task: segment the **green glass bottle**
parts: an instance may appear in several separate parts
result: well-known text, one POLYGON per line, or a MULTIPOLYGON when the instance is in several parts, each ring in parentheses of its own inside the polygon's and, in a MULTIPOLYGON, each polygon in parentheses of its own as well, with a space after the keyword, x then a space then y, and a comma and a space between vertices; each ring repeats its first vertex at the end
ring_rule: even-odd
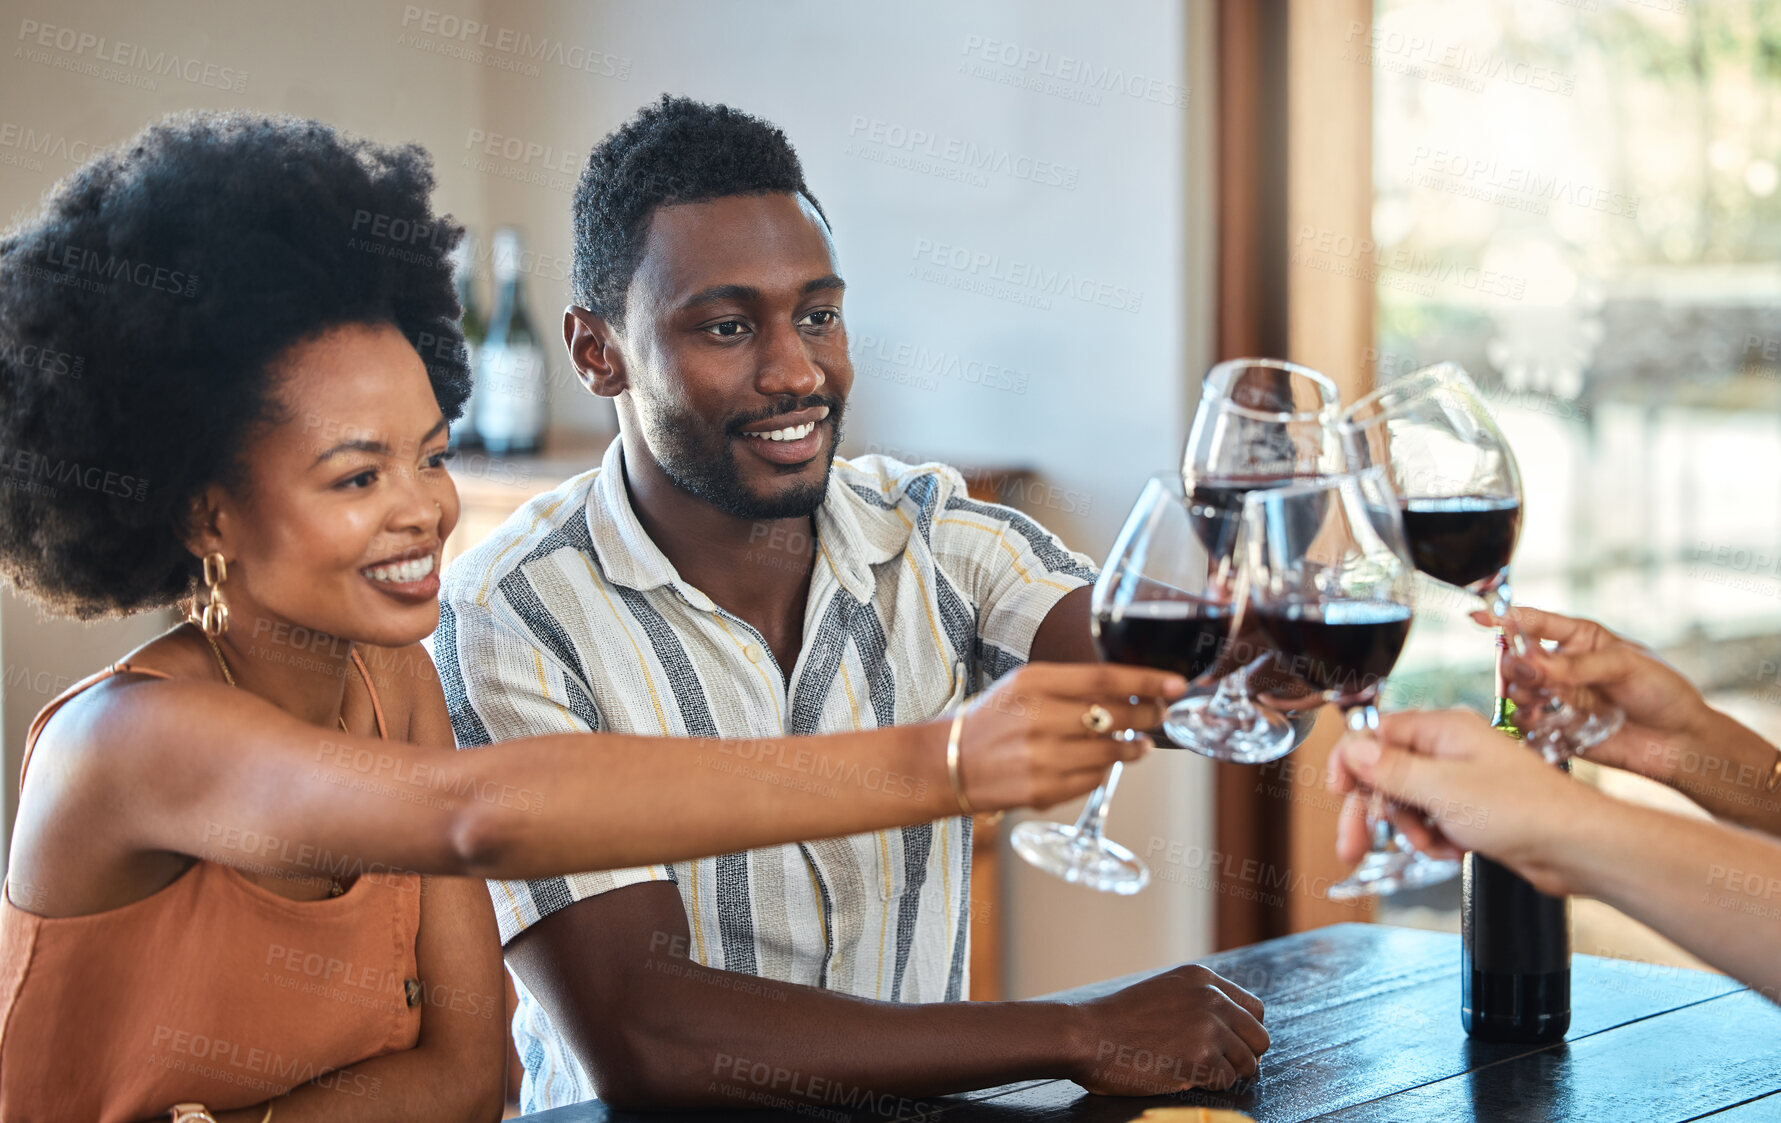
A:
POLYGON ((482 442, 475 428, 475 416, 478 399, 476 374, 480 352, 486 335, 486 325, 476 293, 475 276, 475 236, 467 231, 452 255, 455 289, 462 310, 460 322, 468 354, 469 368, 472 372, 471 391, 459 418, 450 424, 448 441, 453 448, 479 448, 482 442))

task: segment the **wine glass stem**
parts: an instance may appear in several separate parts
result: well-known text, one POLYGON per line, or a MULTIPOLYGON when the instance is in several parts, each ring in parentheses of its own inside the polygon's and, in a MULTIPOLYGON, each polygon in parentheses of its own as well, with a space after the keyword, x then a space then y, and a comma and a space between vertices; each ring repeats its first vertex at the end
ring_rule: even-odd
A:
MULTIPOLYGON (((1394 832, 1387 814, 1386 800, 1382 793, 1374 789, 1368 789, 1367 821, 1371 852, 1385 852, 1392 846, 1394 832)), ((1377 733, 1379 725, 1379 713, 1375 703, 1371 701, 1344 709, 1344 716, 1347 727, 1351 732, 1373 735, 1377 733)))
POLYGON ((1087 846, 1100 841, 1108 808, 1123 770, 1123 762, 1115 762, 1111 767, 1106 781, 1092 793, 1076 823, 1075 843, 1079 846, 1087 846))
POLYGON ((1394 832, 1386 811, 1386 801, 1383 795, 1376 790, 1369 790, 1367 812, 1371 842, 1370 849, 1374 852, 1387 852, 1392 844, 1394 832))
POLYGON ((1242 666, 1220 679, 1212 700, 1205 711, 1212 717, 1241 720, 1246 719, 1251 710, 1248 682, 1250 671, 1249 666, 1242 666))

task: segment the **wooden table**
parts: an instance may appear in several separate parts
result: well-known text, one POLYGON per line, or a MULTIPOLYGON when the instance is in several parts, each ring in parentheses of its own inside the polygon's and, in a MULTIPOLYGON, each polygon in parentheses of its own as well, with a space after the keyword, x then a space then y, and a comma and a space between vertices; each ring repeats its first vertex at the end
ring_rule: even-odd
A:
MULTIPOLYGON (((588 1103, 527 1116, 534 1123, 599 1123, 632 1119, 751 1123, 779 1120, 927 1121, 938 1117, 948 1123, 1054 1121, 1124 1122, 1146 1107, 1175 1103, 1236 1108, 1265 1123, 1318 1119, 1376 1123, 1434 1121, 1655 1123, 1709 1118, 1715 1123, 1781 1120, 1781 1009, 1729 977, 1578 954, 1573 960, 1573 1019, 1567 1041, 1544 1047, 1480 1044, 1466 1038, 1459 1024, 1458 937, 1366 924, 1342 924, 1219 954, 1203 961, 1264 998, 1272 1044, 1254 1086, 1227 1093, 1138 1100, 1091 1097, 1066 1080, 1033 1081, 957 1096, 933 1097, 883 1115, 812 1105, 802 1109, 631 1114, 588 1103)), ((1072 996, 1102 994, 1128 980, 1115 980, 1065 993, 1072 996)))

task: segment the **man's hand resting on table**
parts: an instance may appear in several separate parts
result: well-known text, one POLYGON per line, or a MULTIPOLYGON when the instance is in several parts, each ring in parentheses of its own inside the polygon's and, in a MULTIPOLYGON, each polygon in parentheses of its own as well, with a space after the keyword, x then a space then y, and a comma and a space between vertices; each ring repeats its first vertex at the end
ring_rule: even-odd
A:
POLYGON ((1263 1003, 1252 994, 1201 965, 1184 965, 1127 987, 1115 993, 1079 1004, 1079 1045, 1081 1060, 1070 1078, 1090 1092, 1106 1095, 1147 1096, 1198 1088, 1227 1089, 1239 1079, 1255 1077, 1259 1071, 1258 1056, 1270 1046, 1269 1033, 1262 1027, 1263 1003))

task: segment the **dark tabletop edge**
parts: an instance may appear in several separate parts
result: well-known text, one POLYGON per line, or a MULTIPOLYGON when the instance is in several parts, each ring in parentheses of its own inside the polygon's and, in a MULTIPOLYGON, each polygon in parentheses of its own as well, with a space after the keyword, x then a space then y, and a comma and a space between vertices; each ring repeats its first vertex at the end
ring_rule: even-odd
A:
MULTIPOLYGON (((1316 1120, 1329 1118, 1418 1089, 1435 1087, 1453 1080, 1461 1080, 1490 1068, 1519 1061, 1527 1057, 1569 1046, 1649 1020, 1707 1003, 1750 992, 1750 988, 1741 986, 1736 989, 1628 1019, 1573 1038, 1569 1037, 1507 1056, 1502 1056, 1450 1075, 1405 1086, 1389 1093, 1354 1102, 1331 1111, 1308 1117, 1299 1123, 1312 1123, 1316 1120)), ((1690 1117, 1681 1123, 1688 1123, 1733 1109, 1741 1104, 1719 1106, 1704 1115, 1690 1117)), ((1772 1095, 1781 1095, 1779 1091, 1752 1098, 1742 1103, 1756 1102, 1772 1095)))
POLYGON ((1704 1114, 1690 1117, 1680 1123, 1692 1123, 1720 1115, 1767 1100, 1774 1100, 1777 1106, 1781 1106, 1781 1091, 1775 1091, 1755 1096, 1737 1103, 1716 1108, 1704 1114))

